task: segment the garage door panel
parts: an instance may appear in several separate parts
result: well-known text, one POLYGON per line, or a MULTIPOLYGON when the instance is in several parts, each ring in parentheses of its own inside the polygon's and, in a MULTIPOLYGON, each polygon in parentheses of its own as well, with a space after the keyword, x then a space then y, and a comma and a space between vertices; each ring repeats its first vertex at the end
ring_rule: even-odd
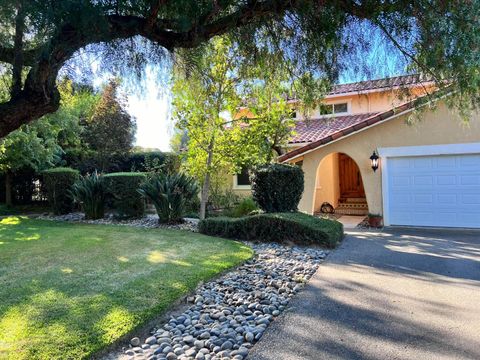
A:
POLYGON ((480 176, 472 175, 464 175, 460 177, 460 181, 461 185, 480 185, 480 176))
POLYGON ((414 182, 413 180, 414 185, 421 186, 429 186, 433 185, 434 181, 434 179, 432 175, 421 175, 419 176, 414 176, 414 182))
POLYGON ((439 205, 447 205, 453 206, 457 204, 457 195, 455 194, 437 194, 437 200, 439 205))
POLYGON ((462 204, 469 205, 480 205, 480 194, 467 194, 469 195, 464 194, 461 196, 462 202, 462 204))
POLYGON ((388 158, 388 167, 387 188, 389 200, 389 222, 393 225, 466 227, 480 227, 480 154, 472 155, 430 156, 393 158, 388 158))
POLYGON ((403 186, 409 186, 410 184, 410 177, 408 176, 395 176, 393 179, 393 185, 398 187, 403 186))
POLYGON ((437 185, 442 185, 440 186, 447 185, 456 185, 457 183, 457 177, 454 175, 438 175, 437 178, 437 185))

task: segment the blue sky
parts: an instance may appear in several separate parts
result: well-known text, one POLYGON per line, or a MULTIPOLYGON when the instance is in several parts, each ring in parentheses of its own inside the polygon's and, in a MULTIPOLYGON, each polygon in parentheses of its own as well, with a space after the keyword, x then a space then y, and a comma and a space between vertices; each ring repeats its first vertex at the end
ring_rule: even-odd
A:
MULTIPOLYGON (((160 61, 156 63, 150 63, 146 66, 140 79, 134 76, 123 80, 123 89, 128 101, 127 111, 137 119, 136 145, 148 148, 157 148, 164 151, 168 151, 171 137, 174 131, 174 126, 171 116, 171 108, 170 104, 171 96, 168 84, 171 72, 171 65, 169 61, 160 61)), ((356 38, 363 38, 367 45, 367 49, 361 49, 349 57, 352 66, 347 65, 344 71, 340 74, 339 83, 344 83, 404 74, 407 67, 405 61, 397 50, 388 45, 385 39, 379 31, 366 24, 356 24, 356 38)), ((92 74, 95 79, 94 83, 98 86, 112 75, 102 71, 94 62, 92 68, 92 74)))

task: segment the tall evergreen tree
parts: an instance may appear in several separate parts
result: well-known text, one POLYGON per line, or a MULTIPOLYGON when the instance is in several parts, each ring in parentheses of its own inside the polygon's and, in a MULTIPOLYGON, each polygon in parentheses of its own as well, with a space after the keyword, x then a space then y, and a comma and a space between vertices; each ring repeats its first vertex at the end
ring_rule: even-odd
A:
POLYGON ((106 85, 96 106, 92 116, 85 124, 85 129, 83 136, 84 141, 92 152, 94 158, 99 170, 103 171, 107 170, 112 159, 125 156, 131 151, 135 137, 136 127, 135 119, 130 116, 124 109, 124 100, 118 95, 118 82, 113 80, 106 85))

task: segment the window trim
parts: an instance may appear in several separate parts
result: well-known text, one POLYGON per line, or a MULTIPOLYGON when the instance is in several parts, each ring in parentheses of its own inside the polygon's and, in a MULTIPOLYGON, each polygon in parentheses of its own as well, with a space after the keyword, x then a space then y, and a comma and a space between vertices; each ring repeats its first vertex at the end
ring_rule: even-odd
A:
POLYGON ((332 105, 332 111, 334 111, 334 108, 335 104, 341 104, 346 103, 347 105, 347 112, 336 113, 332 112, 332 114, 328 114, 322 115, 320 112, 320 106, 323 104, 319 104, 317 108, 317 110, 319 114, 320 117, 333 117, 338 116, 347 115, 351 114, 351 100, 338 100, 330 102, 329 102, 326 104, 323 105, 332 105))
MULTIPOLYGON (((240 190, 250 190, 251 188, 251 183, 249 184, 238 184, 238 175, 240 174, 234 174, 233 179, 233 189, 240 190)), ((243 173, 243 171, 246 171, 249 176, 250 169, 249 171, 248 167, 242 167, 241 171, 239 172, 243 173)), ((250 183, 250 180, 249 181, 250 183)))
POLYGON ((233 189, 236 190, 251 190, 251 185, 239 185, 238 182, 238 178, 237 174, 234 174, 233 177, 233 189))

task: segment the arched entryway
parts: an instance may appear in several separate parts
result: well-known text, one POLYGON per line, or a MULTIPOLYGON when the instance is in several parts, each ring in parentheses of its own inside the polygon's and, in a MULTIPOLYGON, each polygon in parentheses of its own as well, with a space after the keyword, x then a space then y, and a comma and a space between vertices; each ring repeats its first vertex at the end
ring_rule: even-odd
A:
POLYGON ((355 161, 349 156, 343 153, 338 153, 339 169, 339 184, 340 198, 343 200, 349 198, 365 198, 365 192, 361 175, 359 168, 355 161))
POLYGON ((315 213, 321 213, 322 204, 328 203, 335 209, 335 213, 341 215, 368 215, 368 208, 361 173, 357 164, 349 155, 342 153, 331 153, 323 158, 317 170, 316 181, 316 186, 314 202, 314 207, 315 213))

